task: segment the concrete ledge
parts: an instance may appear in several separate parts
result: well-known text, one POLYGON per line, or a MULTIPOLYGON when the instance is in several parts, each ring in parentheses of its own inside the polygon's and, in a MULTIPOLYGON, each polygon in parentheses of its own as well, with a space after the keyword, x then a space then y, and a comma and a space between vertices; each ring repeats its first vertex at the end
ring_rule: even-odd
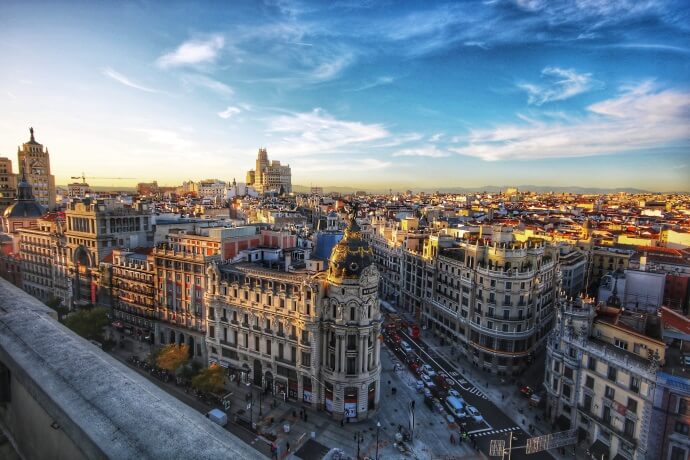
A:
MULTIPOLYGON (((53 311, 34 298, 0 278, 0 360, 11 372, 13 385, 16 381, 26 392, 55 422, 54 427, 42 423, 34 428, 32 439, 18 439, 18 433, 13 433, 19 449, 37 443, 53 430, 61 430, 87 458, 138 459, 153 458, 194 459, 260 459, 262 455, 227 431, 211 422, 201 414, 159 389, 153 384, 57 322, 53 311)), ((13 419, 3 420, 12 432, 13 419)), ((24 394, 13 387, 11 395, 24 394)), ((61 457, 56 451, 54 459, 61 457)))

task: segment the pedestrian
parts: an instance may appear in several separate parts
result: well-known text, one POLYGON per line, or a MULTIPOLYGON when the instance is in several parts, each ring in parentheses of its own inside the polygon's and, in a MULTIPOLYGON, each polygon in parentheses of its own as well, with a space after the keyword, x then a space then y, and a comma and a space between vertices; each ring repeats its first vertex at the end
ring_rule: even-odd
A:
POLYGON ((340 423, 341 427, 344 427, 344 418, 342 418, 340 423))
POLYGON ((505 398, 505 396, 502 392, 501 397, 503 401, 505 398))
POLYGON ((289 453, 290 451, 290 443, 288 442, 286 442, 286 452, 289 453))
POLYGON ((450 434, 450 444, 453 445, 455 444, 455 440, 453 434, 450 434))

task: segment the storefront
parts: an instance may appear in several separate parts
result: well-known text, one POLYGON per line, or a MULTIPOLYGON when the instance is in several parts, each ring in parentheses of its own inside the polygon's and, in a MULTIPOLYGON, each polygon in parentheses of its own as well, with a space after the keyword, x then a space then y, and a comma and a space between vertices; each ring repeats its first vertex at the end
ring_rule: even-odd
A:
POLYGON ((325 408, 326 412, 331 413, 333 412, 333 386, 330 382, 325 382, 324 389, 324 396, 325 408))
POLYGON ((312 390, 312 383, 311 378, 307 376, 303 376, 302 381, 303 379, 303 396, 302 401, 306 404, 311 404, 313 399, 312 390))
POLYGON ((358 387, 345 387, 344 413, 345 418, 357 418, 357 409, 358 391, 358 387))

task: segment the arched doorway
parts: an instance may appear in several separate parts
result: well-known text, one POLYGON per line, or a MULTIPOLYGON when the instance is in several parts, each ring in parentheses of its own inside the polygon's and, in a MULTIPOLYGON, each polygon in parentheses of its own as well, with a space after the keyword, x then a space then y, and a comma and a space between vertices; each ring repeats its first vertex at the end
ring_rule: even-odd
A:
POLYGON ((169 344, 174 344, 176 343, 175 336, 175 331, 171 330, 170 331, 169 338, 170 336, 169 344))
POLYGON ((91 255, 84 246, 80 246, 75 249, 73 261, 75 273, 74 293, 74 301, 79 305, 95 304, 95 290, 92 286, 92 276, 91 269, 93 265, 91 255))
POLYGON ((261 360, 255 359, 254 362, 253 370, 254 374, 254 385, 257 386, 262 387, 262 365, 260 361, 261 360))
POLYGON ((180 333, 178 337, 178 344, 181 345, 185 343, 185 338, 183 333, 180 333))

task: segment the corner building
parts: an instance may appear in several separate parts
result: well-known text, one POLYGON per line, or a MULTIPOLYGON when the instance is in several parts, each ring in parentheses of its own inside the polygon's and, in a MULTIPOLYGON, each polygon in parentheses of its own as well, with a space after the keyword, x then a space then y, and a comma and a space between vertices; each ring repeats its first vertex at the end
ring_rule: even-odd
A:
POLYGON ((352 219, 343 238, 334 248, 330 257, 328 270, 315 273, 304 270, 284 271, 288 264, 236 263, 211 263, 207 271, 208 289, 206 294, 209 310, 207 345, 210 361, 218 362, 238 378, 281 397, 298 401, 329 413, 336 420, 347 418, 356 422, 373 417, 379 407, 380 389, 380 343, 377 339, 381 325, 378 297, 379 274, 373 263, 372 250, 362 238, 360 226, 352 219))

